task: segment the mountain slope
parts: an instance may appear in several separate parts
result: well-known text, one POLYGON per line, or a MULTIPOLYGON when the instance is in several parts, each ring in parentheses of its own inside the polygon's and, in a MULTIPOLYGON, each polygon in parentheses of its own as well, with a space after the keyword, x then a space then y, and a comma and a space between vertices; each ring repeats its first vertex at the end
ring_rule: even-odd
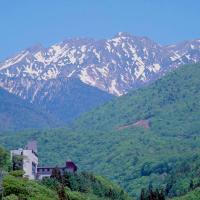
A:
MULTIPOLYGON (((158 131, 165 130, 170 133, 169 126, 175 127, 177 122, 178 127, 185 119, 189 119, 181 125, 184 127, 178 131, 181 133, 191 128, 190 123, 196 121, 195 117, 199 111, 199 81, 200 69, 199 64, 195 65, 188 65, 181 67, 173 72, 170 73, 161 79, 151 85, 130 93, 99 108, 90 113, 88 113, 76 121, 77 126, 89 128, 93 130, 111 129, 116 130, 122 126, 131 125, 141 120, 146 120, 154 128, 161 129, 158 131), (162 118, 169 120, 168 124, 162 124, 162 118), (175 121, 170 121, 172 116, 175 121), (161 122, 163 127, 160 127, 161 122)), ((197 120, 197 126, 199 125, 197 120)))
POLYGON ((60 123, 52 115, 41 109, 33 105, 26 101, 25 101, 14 95, 9 93, 6 91, 0 88, 0 132, 11 130, 18 130, 30 128, 46 128, 55 127, 59 125, 60 123))
POLYGON ((57 80, 50 80, 46 82, 41 90, 37 95, 34 100, 34 104, 44 108, 51 113, 58 119, 64 123, 66 123, 71 120, 77 117, 82 113, 86 112, 107 102, 113 98, 113 96, 105 92, 93 87, 87 85, 83 83, 78 79, 69 79, 61 78, 57 80), (44 91, 50 91, 51 94, 42 95, 46 92, 44 91))
POLYGON ((200 188, 198 188, 194 190, 187 193, 186 195, 174 198, 171 200, 199 200, 200 198, 200 188))
POLYGON ((187 191, 193 174, 189 169, 194 169, 199 172, 199 165, 189 166, 187 164, 197 162, 192 157, 199 157, 200 147, 200 123, 199 119, 200 111, 200 92, 199 88, 200 82, 200 64, 196 65, 187 65, 177 69, 148 86, 113 100, 109 103, 89 113, 85 114, 74 122, 71 130, 58 129, 54 130, 22 132, 14 135, 10 134, 0 136, 0 143, 8 148, 12 148, 24 144, 28 139, 33 138, 38 141, 40 148, 40 157, 43 163, 62 163, 64 159, 73 159, 82 169, 95 172, 101 174, 114 180, 126 189, 130 193, 135 196, 139 195, 142 187, 148 188, 149 184, 153 184, 154 188, 160 186, 166 189, 171 176, 176 177, 182 173, 188 174, 182 182, 181 176, 170 192, 173 195, 182 191, 187 191), (180 166, 180 172, 174 173, 177 166, 180 166))

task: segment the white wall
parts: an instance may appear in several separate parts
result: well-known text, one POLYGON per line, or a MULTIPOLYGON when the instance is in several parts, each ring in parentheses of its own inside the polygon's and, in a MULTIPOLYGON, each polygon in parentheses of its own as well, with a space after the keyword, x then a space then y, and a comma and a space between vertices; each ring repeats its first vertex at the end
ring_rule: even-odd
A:
POLYGON ((17 150, 12 150, 11 153, 11 159, 13 155, 21 155, 22 153, 23 159, 23 167, 24 173, 25 171, 24 177, 27 177, 29 179, 33 179, 37 178, 35 176, 37 172, 38 161, 38 157, 31 151, 33 150, 26 150, 21 149, 17 150), (32 163, 35 163, 36 165, 35 174, 32 173, 32 163))
POLYGON ((38 160, 37 156, 33 153, 32 154, 32 150, 23 150, 23 169, 25 172, 24 177, 26 177, 30 179, 35 179, 35 176, 37 172, 38 160), (32 173, 32 163, 35 163, 36 165, 35 174, 32 173))

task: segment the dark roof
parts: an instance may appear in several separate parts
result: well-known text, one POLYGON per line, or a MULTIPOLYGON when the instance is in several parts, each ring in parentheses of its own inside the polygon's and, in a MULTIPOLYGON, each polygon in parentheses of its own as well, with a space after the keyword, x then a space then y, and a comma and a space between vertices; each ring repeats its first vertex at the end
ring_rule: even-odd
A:
POLYGON ((71 161, 67 161, 66 163, 66 167, 72 169, 74 169, 76 172, 77 168, 77 167, 75 163, 71 161))
POLYGON ((61 170, 70 169, 74 169, 72 170, 77 171, 78 167, 76 165, 73 161, 67 161, 65 166, 64 167, 60 167, 56 166, 55 167, 49 166, 41 166, 37 167, 38 170, 43 169, 52 169, 56 167, 57 167, 61 170))
MULTIPOLYGON (((40 166, 36 168, 38 169, 54 169, 55 167, 46 166, 40 167, 40 166)), ((67 167, 56 167, 60 169, 65 169, 67 167)))

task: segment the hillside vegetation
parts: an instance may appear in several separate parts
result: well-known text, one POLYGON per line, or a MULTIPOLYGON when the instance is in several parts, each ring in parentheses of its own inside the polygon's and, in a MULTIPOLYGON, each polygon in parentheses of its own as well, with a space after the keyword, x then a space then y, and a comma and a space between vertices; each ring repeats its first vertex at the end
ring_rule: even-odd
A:
POLYGON ((73 159, 81 169, 101 174, 113 180, 121 185, 128 192, 134 196, 139 196, 142 188, 146 188, 152 185, 155 188, 162 187, 168 197, 183 195, 191 190, 191 181, 193 181, 193 187, 198 187, 200 180, 198 172, 200 171, 200 141, 199 137, 200 131, 200 123, 199 119, 200 113, 200 64, 195 65, 187 65, 179 68, 152 84, 136 91, 131 92, 126 95, 112 101, 101 107, 81 116, 72 124, 70 129, 59 129, 39 131, 29 131, 17 133, 1 134, 0 139, 0 143, 9 148, 13 148, 17 146, 24 145, 28 139, 33 138, 37 140, 39 145, 39 154, 42 163, 46 163, 53 164, 58 163, 62 164, 68 159, 73 159), (147 126, 143 126, 144 122, 147 126))
POLYGON ((47 178, 40 180, 35 181, 22 178, 23 172, 21 171, 12 171, 9 153, 0 147, 0 175, 4 174, 0 178, 0 199, 2 199, 2 190, 3 194, 4 200, 101 200, 130 200, 130 198, 121 188, 100 176, 96 176, 92 174, 87 172, 83 172, 73 173, 67 172, 63 175, 61 175, 59 169, 56 168, 53 170, 51 178, 47 178), (3 185, 3 191, 2 189, 3 185))
POLYGON ((138 90, 131 92, 126 95, 112 101, 103 106, 88 113, 79 118, 75 123, 75 127, 77 130, 77 126, 81 130, 111 130, 115 130, 120 126, 132 124, 140 120, 149 120, 151 125, 151 129, 157 133, 171 136, 179 134, 179 135, 188 134, 188 131, 195 133, 198 129, 200 123, 197 118, 200 108, 199 102, 200 98, 200 92, 199 88, 200 64, 195 65, 186 65, 175 70, 159 80, 150 85, 138 90))
POLYGON ((47 113, 45 109, 40 109, 42 108, 33 105, 24 100, 23 100, 18 97, 14 95, 9 93, 3 89, 0 88, 0 132, 14 130, 18 130, 34 128, 47 128, 60 126, 61 124, 58 120, 49 113, 47 113))
POLYGON ((32 181, 19 177, 15 177, 7 174, 3 181, 4 191, 4 195, 6 200, 16 200, 20 199, 33 200, 57 200, 61 199, 62 200, 131 200, 123 191, 112 184, 105 181, 98 181, 98 188, 93 188, 96 186, 91 184, 90 179, 84 179, 84 182, 81 182, 81 185, 76 185, 79 187, 71 189, 65 185, 62 190, 62 185, 54 179, 48 179, 42 182, 32 181), (88 187, 88 184, 92 186, 88 187))
POLYGON ((199 200, 200 198, 200 188, 198 188, 194 190, 187 193, 186 195, 174 198, 171 200, 199 200))

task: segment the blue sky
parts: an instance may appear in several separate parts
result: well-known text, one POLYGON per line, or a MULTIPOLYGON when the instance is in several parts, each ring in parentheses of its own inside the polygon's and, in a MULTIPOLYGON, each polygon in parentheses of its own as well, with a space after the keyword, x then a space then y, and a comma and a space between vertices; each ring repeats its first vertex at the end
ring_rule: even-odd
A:
POLYGON ((0 0, 0 60, 4 59, 21 50, 39 43, 47 47, 50 45, 71 37, 90 37, 98 39, 105 38, 109 38, 113 36, 118 32, 128 32, 137 35, 145 35, 162 44, 169 44, 188 39, 200 38, 200 0, 0 0))

